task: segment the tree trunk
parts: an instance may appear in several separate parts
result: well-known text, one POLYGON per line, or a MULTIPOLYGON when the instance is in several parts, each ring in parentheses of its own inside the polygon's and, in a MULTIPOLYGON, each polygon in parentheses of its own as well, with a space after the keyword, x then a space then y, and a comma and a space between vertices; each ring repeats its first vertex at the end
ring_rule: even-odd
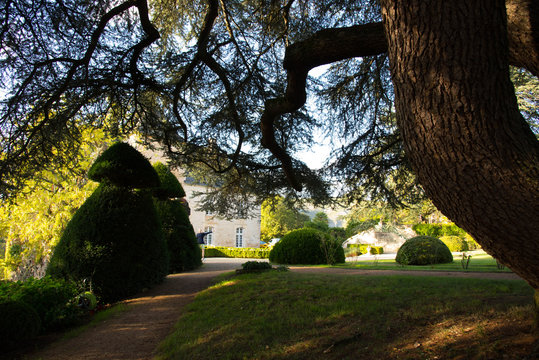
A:
POLYGON ((535 289, 539 288, 539 143, 519 113, 513 87, 509 79, 507 30, 505 5, 503 0, 401 1, 382 0, 382 11, 388 44, 388 50, 395 95, 398 121, 409 159, 419 181, 438 209, 473 236, 485 250, 529 282, 535 289))

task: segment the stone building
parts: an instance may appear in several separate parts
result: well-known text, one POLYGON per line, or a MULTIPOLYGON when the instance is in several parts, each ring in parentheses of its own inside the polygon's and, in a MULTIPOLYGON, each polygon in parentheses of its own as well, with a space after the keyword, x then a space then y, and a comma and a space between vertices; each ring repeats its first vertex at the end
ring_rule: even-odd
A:
POLYGON ((196 210, 199 207, 197 198, 192 195, 196 192, 200 193, 205 191, 205 186, 196 184, 191 178, 183 176, 173 171, 180 181, 186 193, 186 197, 189 203, 191 209, 190 220, 196 232, 202 231, 212 231, 212 234, 207 235, 205 239, 207 245, 215 246, 236 247, 260 247, 260 226, 261 222, 260 213, 260 206, 254 212, 255 216, 250 218, 226 220, 221 218, 217 215, 196 210))
MULTIPOLYGON (((173 174, 177 177, 186 193, 186 199, 191 210, 190 216, 190 220, 196 232, 205 231, 212 231, 212 234, 206 235, 205 240, 207 245, 215 246, 234 247, 260 247, 260 236, 261 210, 260 206, 251 211, 248 218, 227 220, 216 215, 197 210, 199 207, 199 200, 193 193, 203 193, 208 188, 204 185, 198 184, 191 178, 187 176, 177 169, 171 169, 173 174)), ((159 161, 167 165, 168 161, 162 153, 156 150, 149 150, 143 147, 132 137, 128 142, 146 156, 152 164, 159 161)))

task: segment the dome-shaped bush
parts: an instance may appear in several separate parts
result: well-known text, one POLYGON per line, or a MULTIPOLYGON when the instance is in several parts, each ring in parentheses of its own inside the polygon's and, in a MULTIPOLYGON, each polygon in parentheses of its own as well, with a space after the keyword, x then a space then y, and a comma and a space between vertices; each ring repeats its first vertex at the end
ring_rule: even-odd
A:
POLYGON ((160 221, 154 206, 153 199, 149 191, 138 191, 102 183, 78 210, 68 224, 52 256, 47 272, 52 276, 78 280, 86 279, 91 280, 94 292, 105 301, 112 302, 131 296, 143 289, 161 281, 168 272, 168 255, 160 221))
POLYGON ((468 243, 463 239, 457 236, 443 236, 439 238, 449 249, 452 252, 460 252, 467 251, 469 250, 468 243))
POLYGON ((340 245, 336 242, 331 240, 328 235, 314 229, 298 229, 286 234, 272 249, 269 256, 269 261, 284 264, 324 264, 329 262, 340 263, 345 261, 344 251, 340 245))
POLYGON ((201 251, 196 239, 196 235, 183 206, 179 200, 155 200, 155 206, 161 219, 164 234, 166 241, 170 259, 169 273, 174 273, 194 269, 201 265, 201 251))
POLYGON ((160 182, 160 186, 154 189, 154 196, 162 200, 166 199, 181 198, 187 196, 182 186, 176 177, 169 169, 167 166, 160 162, 156 162, 153 166, 155 170, 159 177, 160 182))
POLYGON ((135 149, 126 143, 118 142, 111 146, 99 156, 91 167, 88 173, 88 177, 92 180, 99 182, 106 181, 117 186, 132 188, 150 188, 159 186, 159 179, 154 169, 145 157, 135 149))
POLYGON ((10 350, 34 338, 39 334, 41 327, 41 323, 40 318, 36 311, 30 306, 21 301, 9 300, 0 301, 0 348, 4 350, 10 350))
POLYGON ((453 261, 452 255, 448 247, 440 240, 436 238, 428 236, 418 236, 407 240, 399 249, 396 258, 396 262, 403 265, 426 265, 442 263, 449 263, 453 261))

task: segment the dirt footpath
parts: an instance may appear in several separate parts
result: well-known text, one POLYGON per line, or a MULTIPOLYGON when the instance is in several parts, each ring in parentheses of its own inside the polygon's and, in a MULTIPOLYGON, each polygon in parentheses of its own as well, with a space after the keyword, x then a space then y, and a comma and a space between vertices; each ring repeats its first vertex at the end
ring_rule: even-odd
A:
POLYGON ((206 259, 202 268, 193 271, 168 276, 163 283, 138 297, 124 302, 129 306, 128 310, 93 327, 77 337, 55 343, 38 352, 28 355, 30 359, 54 360, 93 359, 152 359, 157 346, 172 330, 174 325, 182 312, 184 306, 192 301, 196 294, 211 285, 213 278, 224 272, 239 268, 247 259, 215 259, 206 259))
MULTIPOLYGON (((45 360, 100 359, 150 359, 154 357, 157 345, 171 332, 185 305, 191 302, 197 293, 205 289, 212 284, 212 279, 221 273, 239 268, 241 264, 251 259, 235 259, 211 258, 206 260, 202 268, 190 272, 168 276, 164 282, 146 293, 125 302, 129 306, 128 310, 117 315, 89 329, 75 338, 54 343, 42 350, 33 353, 24 358, 45 360)), ((357 275, 399 275, 432 276, 467 277, 493 279, 520 279, 513 273, 472 273, 450 272, 370 270, 298 267, 290 267, 291 271, 305 273, 319 273, 357 275)))

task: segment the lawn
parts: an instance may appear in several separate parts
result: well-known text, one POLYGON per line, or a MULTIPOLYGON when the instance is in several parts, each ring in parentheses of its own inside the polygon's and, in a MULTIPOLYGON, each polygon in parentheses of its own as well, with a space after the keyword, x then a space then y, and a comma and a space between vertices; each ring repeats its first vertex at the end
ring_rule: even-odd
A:
POLYGON ((269 273, 234 276, 202 292, 188 308, 177 324, 175 330, 160 346, 157 359, 423 359, 477 358, 520 358, 530 351, 534 338, 531 334, 533 311, 532 303, 533 291, 523 280, 505 281, 406 276, 350 276, 302 274, 290 272, 271 272, 269 273))
POLYGON ((477 252, 469 252, 472 256, 468 264, 468 268, 466 270, 462 265, 462 256, 453 254, 454 260, 452 263, 427 265, 420 266, 416 265, 401 265, 390 259, 377 259, 361 260, 361 257, 355 257, 350 260, 346 264, 338 265, 338 267, 355 268, 374 270, 421 270, 444 271, 480 272, 511 272, 511 270, 506 267, 500 269, 495 259, 482 251, 477 252))

